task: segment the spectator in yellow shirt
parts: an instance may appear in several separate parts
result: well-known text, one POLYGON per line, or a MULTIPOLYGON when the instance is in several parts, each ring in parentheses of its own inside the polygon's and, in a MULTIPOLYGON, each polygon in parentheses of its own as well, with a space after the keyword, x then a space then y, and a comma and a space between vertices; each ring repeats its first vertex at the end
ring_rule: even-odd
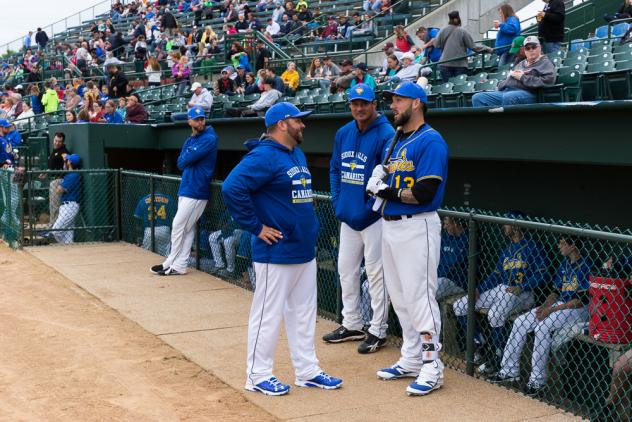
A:
POLYGON ((44 108, 44 112, 47 113, 54 112, 58 110, 58 106, 59 100, 57 93, 52 87, 51 82, 45 82, 45 91, 42 97, 41 101, 44 108))
POLYGON ((295 10, 298 11, 300 11, 301 6, 304 6, 307 11, 308 7, 308 4, 306 0, 298 0, 295 10))
POLYGON ((282 73, 281 78, 286 86, 286 93, 293 95, 297 91, 299 84, 299 74, 296 69, 296 66, 294 62, 288 62, 287 70, 282 73))

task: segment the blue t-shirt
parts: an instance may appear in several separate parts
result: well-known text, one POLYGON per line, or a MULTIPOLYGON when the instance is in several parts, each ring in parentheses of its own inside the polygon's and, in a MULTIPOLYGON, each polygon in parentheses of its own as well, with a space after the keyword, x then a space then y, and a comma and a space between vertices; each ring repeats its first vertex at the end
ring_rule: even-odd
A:
POLYGON ((122 124, 123 122, 122 116, 117 112, 115 110, 112 114, 105 113, 103 116, 107 123, 112 124, 122 124))
MULTIPOLYGON (((170 226, 176 210, 176 204, 172 197, 159 193, 154 193, 154 200, 155 198, 153 218, 155 227, 164 226, 170 226)), ((139 218, 143 223, 143 227, 151 227, 152 216, 151 211, 151 195, 147 195, 142 198, 138 202, 134 213, 134 217, 139 218)))
POLYGON ((80 197, 80 193, 81 185, 80 186, 81 177, 80 173, 76 173, 67 173, 64 177, 62 181, 61 186, 65 191, 61 196, 61 202, 78 202, 80 197))
POLYGON ((582 258, 572 263, 567 259, 558 267, 554 283, 555 287, 558 291, 559 295, 559 299, 565 303, 577 298, 582 299, 581 294, 587 292, 590 286, 589 277, 593 265, 590 259, 582 258))
MULTIPOLYGON (((424 125, 410 135, 401 137, 395 146, 389 160, 389 176, 387 180, 388 185, 397 189, 402 188, 412 189, 415 183, 428 179, 438 179, 440 183, 433 199, 429 204, 406 204, 399 202, 385 200, 380 210, 382 215, 391 216, 406 215, 434 211, 440 207, 443 200, 447 177, 448 157, 448 147, 441 135, 428 124, 424 125)), ((388 146, 386 144, 383 156, 387 153, 388 146)))

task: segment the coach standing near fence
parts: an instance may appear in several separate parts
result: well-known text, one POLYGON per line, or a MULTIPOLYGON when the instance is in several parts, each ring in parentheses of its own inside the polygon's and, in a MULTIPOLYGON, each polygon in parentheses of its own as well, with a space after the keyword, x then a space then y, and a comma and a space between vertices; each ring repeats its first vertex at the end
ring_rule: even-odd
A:
POLYGON ((170 254, 163 263, 151 267, 150 272, 165 276, 174 275, 181 275, 186 273, 188 260, 195 235, 196 223, 201 216, 210 197, 210 184, 216 163, 217 151, 217 137, 212 127, 206 126, 204 110, 200 107, 193 107, 188 112, 188 123, 192 130, 192 135, 185 141, 177 162, 177 166, 182 172, 182 177, 178 193, 178 208, 172 224, 170 254))
POLYGON ((413 82, 403 82, 390 92, 395 125, 402 128, 402 136, 397 138, 393 148, 386 151, 386 167, 378 164, 367 184, 367 191, 383 200, 380 209, 383 216, 382 233, 382 254, 385 283, 402 328, 403 340, 400 360, 391 367, 378 370, 377 377, 384 379, 394 379, 406 377, 417 377, 406 389, 408 395, 425 395, 443 385, 443 374, 444 366, 439 357, 441 320, 436 294, 438 284, 437 275, 440 254, 441 224, 437 211, 443 199, 447 176, 448 148, 441 135, 425 122, 427 97, 423 88, 413 82))
POLYGON ((265 114, 267 133, 246 143, 249 152, 231 172, 223 184, 222 191, 225 202, 234 220, 244 229, 252 234, 252 253, 256 277, 256 287, 249 316, 246 389, 268 395, 284 395, 291 388, 272 375, 274 355, 282 319, 285 325, 297 386, 336 389, 342 385, 342 380, 329 376, 320 369, 314 344, 317 304, 317 269, 315 257, 318 222, 314 213, 311 176, 304 154, 298 146, 302 143, 305 126, 301 119, 311 112, 301 112, 290 103, 282 102, 271 107, 265 114))
POLYGON ((365 340, 358 346, 358 352, 363 354, 375 352, 385 344, 389 304, 383 280, 381 252, 381 220, 379 214, 371 210, 374 201, 365 192, 366 184, 374 167, 381 162, 381 156, 395 132, 386 117, 377 113, 374 90, 367 85, 359 84, 351 88, 348 97, 352 114, 354 120, 343 126, 336 134, 330 166, 330 182, 333 208, 336 216, 341 222, 338 264, 343 305, 342 314, 343 318, 341 326, 323 337, 324 342, 337 343, 354 340, 365 340), (360 270, 363 258, 368 280, 372 312, 371 324, 366 334, 363 330, 363 321, 360 308, 360 295, 361 291, 360 270))

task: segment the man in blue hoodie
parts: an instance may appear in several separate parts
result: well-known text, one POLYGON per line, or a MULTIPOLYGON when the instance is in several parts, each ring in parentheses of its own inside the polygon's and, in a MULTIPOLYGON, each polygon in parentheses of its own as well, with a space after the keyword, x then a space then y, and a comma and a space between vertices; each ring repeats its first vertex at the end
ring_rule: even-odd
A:
MULTIPOLYGON (((544 284, 546 272, 548 266, 546 257, 540 245, 524 233, 522 229, 515 225, 506 224, 502 226, 503 233, 509 240, 509 244, 501 252, 495 269, 476 289, 475 309, 490 308, 487 317, 490 327, 494 353, 478 369, 484 373, 493 373, 499 370, 502 356, 508 334, 506 324, 508 318, 513 311, 530 308, 534 301, 534 290, 544 284)), ((467 309, 468 297, 464 296, 453 304, 454 313, 463 327, 467 326, 467 309)), ((524 214, 519 211, 510 211, 505 217, 513 219, 524 219, 524 214)), ((475 342, 477 346, 482 345, 484 341, 476 326, 475 331, 475 342)))
POLYGON ((338 262, 343 306, 342 313, 343 319, 340 327, 323 337, 324 342, 335 343, 356 340, 365 340, 358 346, 358 352, 363 354, 375 352, 385 344, 389 304, 383 280, 381 253, 381 216, 371 209, 374 201, 365 191, 366 184, 374 167, 381 162, 382 151, 392 138, 395 132, 386 117, 377 113, 377 105, 373 89, 365 84, 358 84, 351 88, 349 95, 350 108, 354 119, 339 129, 336 135, 330 166, 330 183, 334 210, 337 218, 341 220, 340 243, 338 262), (363 332, 363 319, 359 308, 361 291, 360 269, 364 257, 373 314, 368 333, 363 332))
POLYGON ((173 275, 181 275, 186 273, 187 265, 195 235, 195 224, 202 214, 210 197, 210 184, 216 163, 217 151, 217 137, 212 126, 206 127, 205 118, 205 111, 200 107, 193 107, 188 112, 188 123, 192 130, 192 135, 185 141, 177 162, 177 166, 182 172, 182 177, 178 193, 178 207, 171 230, 171 245, 170 254, 163 263, 151 267, 150 271, 155 274, 166 276, 173 275))
POLYGON ((297 146, 302 143, 304 124, 300 118, 310 115, 283 101, 271 107, 265 114, 266 133, 261 138, 245 142, 249 152, 227 177, 222 188, 224 200, 234 220, 245 230, 251 233, 252 256, 256 277, 256 286, 249 318, 246 390, 260 392, 266 395, 285 395, 291 388, 277 379, 272 373, 274 355, 282 320, 285 325, 297 386, 336 389, 342 385, 342 380, 330 376, 320 369, 315 349, 314 341, 317 305, 316 296, 317 267, 315 257, 318 223, 314 213, 311 175, 304 154, 297 146))

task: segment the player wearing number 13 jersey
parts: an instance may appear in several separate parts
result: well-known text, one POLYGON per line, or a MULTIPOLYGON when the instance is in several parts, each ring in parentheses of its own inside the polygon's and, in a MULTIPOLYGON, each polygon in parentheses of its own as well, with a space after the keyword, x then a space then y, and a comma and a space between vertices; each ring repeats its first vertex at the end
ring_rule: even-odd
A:
POLYGON ((437 271, 440 257, 441 225, 437 211, 443 199, 447 176, 448 148, 441 135, 425 122, 427 97, 424 89, 414 83, 404 82, 391 92, 395 126, 401 127, 402 134, 393 148, 385 168, 381 165, 376 167, 367 185, 367 190, 383 201, 380 210, 383 218, 382 231, 382 254, 385 283, 402 328, 403 340, 400 360, 391 367, 378 370, 377 377, 384 379, 411 377, 417 378, 407 388, 408 395, 425 395, 443 385, 444 364, 439 360, 441 320, 436 294, 438 284, 437 271))

